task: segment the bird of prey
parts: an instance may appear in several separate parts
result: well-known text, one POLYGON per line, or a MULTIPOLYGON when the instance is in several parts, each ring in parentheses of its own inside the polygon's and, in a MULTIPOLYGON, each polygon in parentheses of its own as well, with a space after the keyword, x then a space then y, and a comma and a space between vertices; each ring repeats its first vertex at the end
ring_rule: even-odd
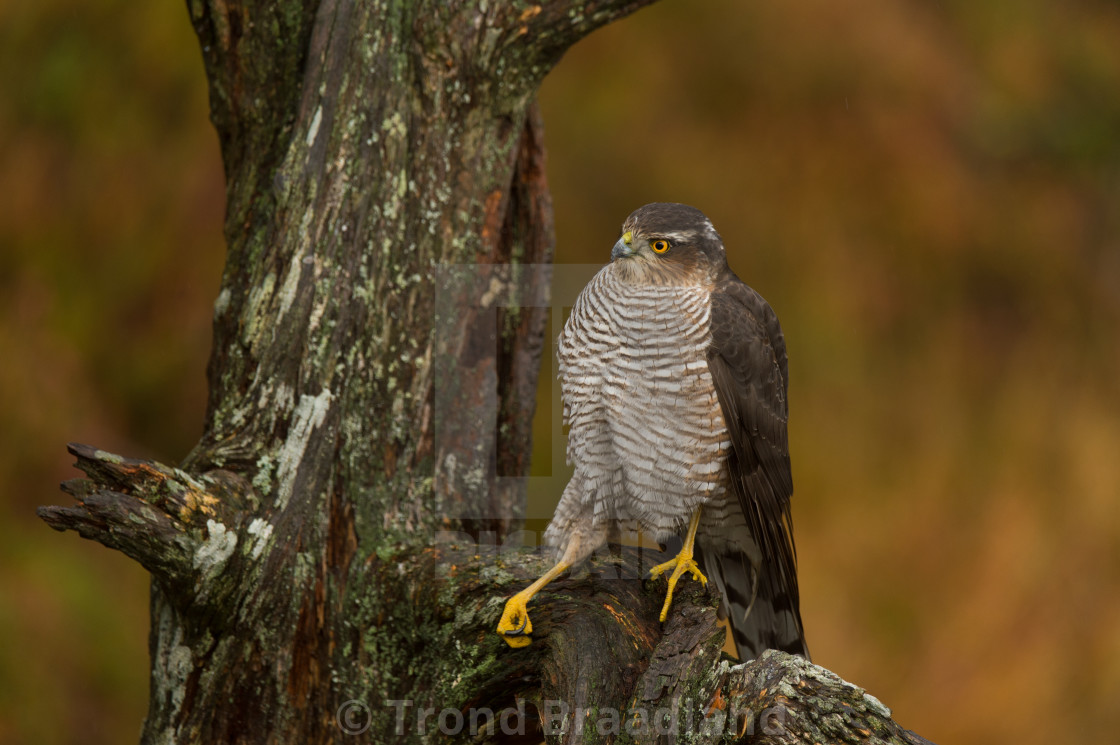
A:
POLYGON ((497 630, 513 648, 529 644, 532 628, 526 604, 544 585, 603 545, 614 526, 635 524, 659 541, 685 534, 679 555, 651 571, 652 576, 670 573, 661 619, 666 620, 676 583, 685 573, 702 582, 715 581, 741 659, 752 659, 771 647, 809 657, 801 623, 790 505, 792 486, 787 434, 787 356, 778 318, 765 300, 730 270, 721 238, 702 211, 678 203, 651 203, 627 217, 608 263, 581 292, 559 339, 558 350, 565 422, 569 427, 568 460, 575 468, 545 534, 545 543, 560 555, 558 563, 537 581, 508 600, 497 630))

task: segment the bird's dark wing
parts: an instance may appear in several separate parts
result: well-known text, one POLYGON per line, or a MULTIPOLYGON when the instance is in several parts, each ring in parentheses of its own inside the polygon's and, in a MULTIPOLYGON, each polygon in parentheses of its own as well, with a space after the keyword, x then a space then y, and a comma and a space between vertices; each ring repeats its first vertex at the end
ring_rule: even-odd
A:
POLYGON ((731 442, 728 458, 729 478, 762 559, 760 567, 752 567, 747 556, 705 557, 722 565, 729 619, 742 658, 754 657, 770 647, 808 656, 801 622, 790 504, 793 487, 788 445, 787 362, 784 340, 776 315, 760 295, 728 271, 712 291, 711 343, 708 362, 731 442))

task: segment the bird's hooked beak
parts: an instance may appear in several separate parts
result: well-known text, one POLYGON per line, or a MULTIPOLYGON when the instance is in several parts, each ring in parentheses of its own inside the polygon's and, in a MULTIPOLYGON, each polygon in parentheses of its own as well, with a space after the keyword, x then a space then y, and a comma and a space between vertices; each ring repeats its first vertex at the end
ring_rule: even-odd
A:
POLYGON ((636 249, 632 245, 633 231, 626 231, 614 245, 611 254, 611 261, 621 258, 630 257, 636 253, 636 249))

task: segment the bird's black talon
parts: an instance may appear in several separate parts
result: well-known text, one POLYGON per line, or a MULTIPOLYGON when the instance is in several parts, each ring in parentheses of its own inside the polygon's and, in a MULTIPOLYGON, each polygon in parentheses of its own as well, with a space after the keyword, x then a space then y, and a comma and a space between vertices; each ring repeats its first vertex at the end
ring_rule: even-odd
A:
POLYGON ((520 627, 516 629, 509 630, 502 633, 506 636, 521 636, 525 635, 525 629, 528 623, 528 619, 527 614, 523 619, 523 621, 520 627))

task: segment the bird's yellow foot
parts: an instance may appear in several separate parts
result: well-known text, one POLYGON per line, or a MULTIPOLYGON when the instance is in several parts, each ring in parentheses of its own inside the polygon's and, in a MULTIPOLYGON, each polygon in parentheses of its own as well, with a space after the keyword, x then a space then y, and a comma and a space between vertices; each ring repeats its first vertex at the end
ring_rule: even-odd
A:
POLYGON ((532 595, 528 595, 523 591, 510 598, 507 602, 497 628, 498 633, 512 648, 521 648, 529 645, 531 641, 532 625, 529 619, 527 604, 532 595))
POLYGON ((675 587, 680 578, 688 571, 695 579, 706 585, 708 580, 701 571, 693 556, 692 551, 683 548, 678 555, 669 561, 654 567, 650 570, 650 577, 654 579, 670 569, 674 569, 668 580, 668 588, 660 617, 661 622, 665 621, 671 604, 675 587))

